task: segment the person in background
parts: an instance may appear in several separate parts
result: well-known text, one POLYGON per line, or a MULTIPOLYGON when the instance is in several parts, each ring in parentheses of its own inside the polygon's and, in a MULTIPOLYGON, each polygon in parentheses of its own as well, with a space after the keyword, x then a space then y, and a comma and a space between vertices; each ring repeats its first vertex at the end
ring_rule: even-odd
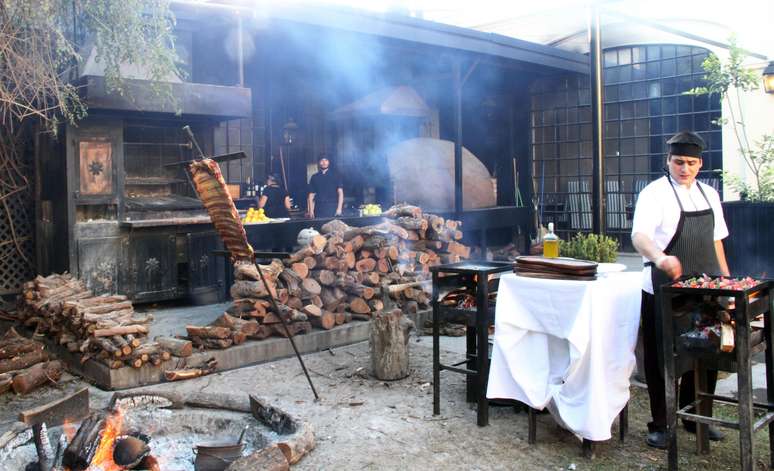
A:
POLYGON ((289 195, 280 182, 280 176, 277 174, 272 174, 267 177, 266 184, 258 201, 258 207, 263 208, 266 216, 270 218, 288 218, 291 205, 289 195))
MULTIPOLYGON (((644 260, 642 304, 642 329, 644 352, 644 371, 648 387, 652 420, 648 425, 647 445, 658 448, 666 448, 666 419, 665 386, 659 352, 662 348, 660 332, 660 286, 683 275, 705 274, 730 276, 722 241, 729 233, 724 219, 719 194, 711 187, 695 180, 702 165, 702 151, 705 147, 704 141, 695 132, 683 131, 668 140, 669 151, 666 162, 668 171, 666 175, 652 182, 640 192, 636 205, 632 230, 632 243, 644 260)), ((693 371, 687 371, 680 380, 679 409, 693 402, 695 397, 693 371)), ((717 371, 708 371, 708 393, 713 395, 717 378, 717 371)), ((719 441, 724 434, 710 426, 708 434, 710 440, 719 441)), ((684 421, 686 430, 695 434, 696 422, 684 421)))
POLYGON ((327 218, 337 216, 341 216, 344 196, 342 180, 338 174, 330 169, 330 162, 328 158, 325 154, 321 154, 318 160, 318 172, 312 175, 309 184, 309 192, 307 204, 307 216, 310 218, 327 218))

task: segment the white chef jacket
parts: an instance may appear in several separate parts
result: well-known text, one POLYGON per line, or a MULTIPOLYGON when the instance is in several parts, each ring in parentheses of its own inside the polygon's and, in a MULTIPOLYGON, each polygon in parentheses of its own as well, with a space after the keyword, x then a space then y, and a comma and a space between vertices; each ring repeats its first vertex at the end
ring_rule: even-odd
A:
MULTIPOLYGON (((707 209, 707 199, 714 214, 714 240, 723 240, 729 233, 724 218, 719 194, 711 187, 696 180, 689 189, 664 176, 648 184, 639 194, 635 210, 632 228, 632 235, 639 232, 651 239, 659 249, 664 250, 675 234, 680 216, 680 209, 670 185, 675 189, 685 211, 698 211, 707 209), (698 186, 700 185, 706 196, 706 201, 698 186)), ((653 294, 651 275, 651 267, 644 267, 642 290, 653 294)), ((647 258, 643 257, 643 263, 648 262, 647 258)))

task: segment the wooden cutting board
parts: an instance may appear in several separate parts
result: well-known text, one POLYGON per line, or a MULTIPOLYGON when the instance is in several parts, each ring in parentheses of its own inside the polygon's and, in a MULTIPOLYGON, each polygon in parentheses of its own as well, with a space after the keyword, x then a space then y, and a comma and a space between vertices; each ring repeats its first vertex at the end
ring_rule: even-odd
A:
POLYGON ((516 269, 514 271, 516 275, 521 276, 535 278, 546 279, 565 280, 588 281, 596 280, 596 275, 574 275, 558 273, 534 272, 533 271, 516 269))
POLYGON ((525 266, 534 265, 570 272, 587 272, 592 270, 596 271, 598 264, 594 262, 569 258, 546 258, 538 256, 521 256, 516 258, 517 266, 524 264, 525 266))
POLYGON ((580 270, 581 269, 568 270, 564 268, 551 266, 523 263, 517 263, 514 268, 527 271, 546 273, 551 273, 572 275, 579 276, 594 276, 596 273, 596 267, 580 270))

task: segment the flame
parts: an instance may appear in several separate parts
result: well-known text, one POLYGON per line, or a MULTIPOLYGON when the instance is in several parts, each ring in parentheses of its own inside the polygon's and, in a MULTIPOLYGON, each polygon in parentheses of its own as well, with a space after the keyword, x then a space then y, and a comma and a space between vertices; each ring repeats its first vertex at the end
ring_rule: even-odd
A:
POLYGON ((106 417, 106 423, 101 436, 100 443, 89 467, 87 471, 120 471, 121 469, 113 460, 113 451, 115 439, 121 434, 123 422, 123 414, 121 410, 120 409, 106 417))
POLYGON ((65 419, 62 426, 63 428, 63 432, 67 439, 67 443, 71 443, 77 431, 77 430, 73 422, 69 419, 65 419))

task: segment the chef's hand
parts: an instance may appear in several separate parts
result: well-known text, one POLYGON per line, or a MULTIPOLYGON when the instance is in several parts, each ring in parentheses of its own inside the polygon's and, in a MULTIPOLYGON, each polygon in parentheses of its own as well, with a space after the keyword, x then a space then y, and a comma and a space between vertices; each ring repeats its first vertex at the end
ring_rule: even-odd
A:
POLYGON ((668 276, 674 280, 682 276, 682 267, 681 263, 677 257, 669 255, 665 255, 656 260, 656 267, 661 270, 665 272, 668 276))
POLYGON ((342 212, 340 211, 336 211, 335 214, 336 217, 340 217, 342 214, 342 212))
POLYGON ((314 217, 314 212, 312 211, 308 211, 306 215, 308 217, 306 218, 314 219, 315 215, 314 217))

